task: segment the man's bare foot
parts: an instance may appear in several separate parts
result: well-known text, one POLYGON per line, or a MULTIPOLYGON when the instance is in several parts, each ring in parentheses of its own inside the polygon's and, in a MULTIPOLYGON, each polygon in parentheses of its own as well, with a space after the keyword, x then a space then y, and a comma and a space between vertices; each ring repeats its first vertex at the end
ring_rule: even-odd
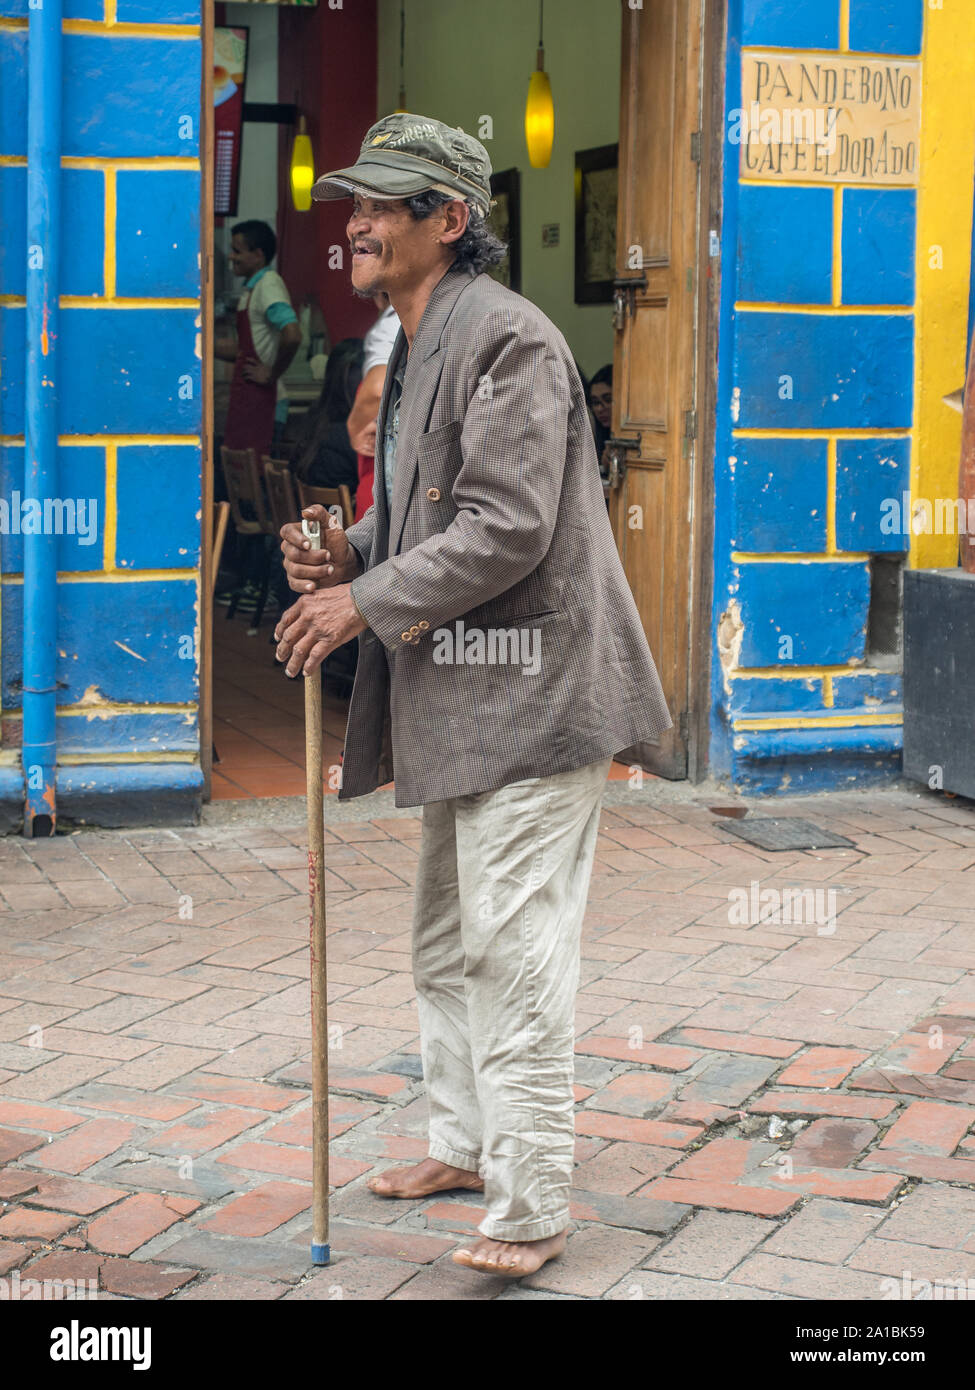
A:
POLYGON ((379 1196, 395 1198, 418 1198, 437 1192, 459 1189, 483 1191, 483 1182, 477 1173, 447 1165, 428 1157, 413 1167, 392 1169, 367 1181, 367 1186, 379 1196))
POLYGON ((528 1242, 504 1242, 481 1236, 473 1246, 460 1248, 452 1256, 453 1261, 466 1267, 489 1273, 511 1277, 521 1277, 536 1272, 547 1261, 563 1253, 566 1245, 566 1231, 545 1239, 528 1242))

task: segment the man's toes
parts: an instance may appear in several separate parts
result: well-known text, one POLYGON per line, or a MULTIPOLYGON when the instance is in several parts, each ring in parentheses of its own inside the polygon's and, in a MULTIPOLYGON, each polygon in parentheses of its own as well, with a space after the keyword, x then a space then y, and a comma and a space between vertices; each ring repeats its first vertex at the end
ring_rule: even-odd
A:
POLYGON ((400 1189, 390 1176, 384 1175, 378 1175, 367 1180, 367 1184, 372 1191, 379 1195, 392 1197, 400 1195, 400 1189))
POLYGON ((485 1250, 484 1257, 486 1267, 495 1272, 509 1272, 516 1261, 516 1253, 508 1243, 489 1247, 485 1250))
POLYGON ((495 1272, 498 1268, 496 1261, 496 1252, 491 1246, 481 1241, 471 1251, 471 1266, 483 1272, 495 1272))

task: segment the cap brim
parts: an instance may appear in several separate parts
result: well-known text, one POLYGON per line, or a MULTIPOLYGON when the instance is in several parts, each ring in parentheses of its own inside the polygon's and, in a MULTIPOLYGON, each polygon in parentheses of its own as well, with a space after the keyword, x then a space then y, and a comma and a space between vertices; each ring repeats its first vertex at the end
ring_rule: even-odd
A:
POLYGON ((415 172, 398 168, 392 168, 387 164, 362 159, 356 165, 320 176, 312 187, 311 196, 314 200, 324 201, 350 197, 360 190, 373 197, 390 199, 410 197, 424 191, 433 185, 431 180, 415 172))

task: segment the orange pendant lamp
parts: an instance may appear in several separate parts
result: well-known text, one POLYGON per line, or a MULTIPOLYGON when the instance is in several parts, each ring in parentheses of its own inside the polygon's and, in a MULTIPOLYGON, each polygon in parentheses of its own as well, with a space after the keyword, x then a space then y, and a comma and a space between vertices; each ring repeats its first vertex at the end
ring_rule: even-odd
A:
POLYGON ((298 130, 293 145, 290 168, 290 180, 293 204, 297 211, 309 211, 312 205, 311 190, 314 180, 314 160, 311 140, 307 132, 306 117, 300 116, 298 130))
POLYGON ((544 0, 540 0, 540 28, 536 70, 531 75, 525 113, 525 132, 529 161, 533 168, 544 168, 549 165, 554 139, 554 108, 550 78, 544 68, 543 9, 544 0))

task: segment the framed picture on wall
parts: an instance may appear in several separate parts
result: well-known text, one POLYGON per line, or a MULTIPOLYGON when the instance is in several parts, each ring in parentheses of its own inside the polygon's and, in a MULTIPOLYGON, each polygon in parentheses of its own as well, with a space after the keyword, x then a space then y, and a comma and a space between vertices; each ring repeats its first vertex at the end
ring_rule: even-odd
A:
POLYGON ((575 152, 575 302, 579 304, 612 303, 616 258, 616 225, 618 182, 618 143, 575 152))
POLYGON ((520 220, 520 173, 517 167, 491 174, 491 188, 494 204, 487 219, 492 229, 508 246, 508 257, 500 265, 489 268, 488 274, 517 293, 521 293, 520 220))

